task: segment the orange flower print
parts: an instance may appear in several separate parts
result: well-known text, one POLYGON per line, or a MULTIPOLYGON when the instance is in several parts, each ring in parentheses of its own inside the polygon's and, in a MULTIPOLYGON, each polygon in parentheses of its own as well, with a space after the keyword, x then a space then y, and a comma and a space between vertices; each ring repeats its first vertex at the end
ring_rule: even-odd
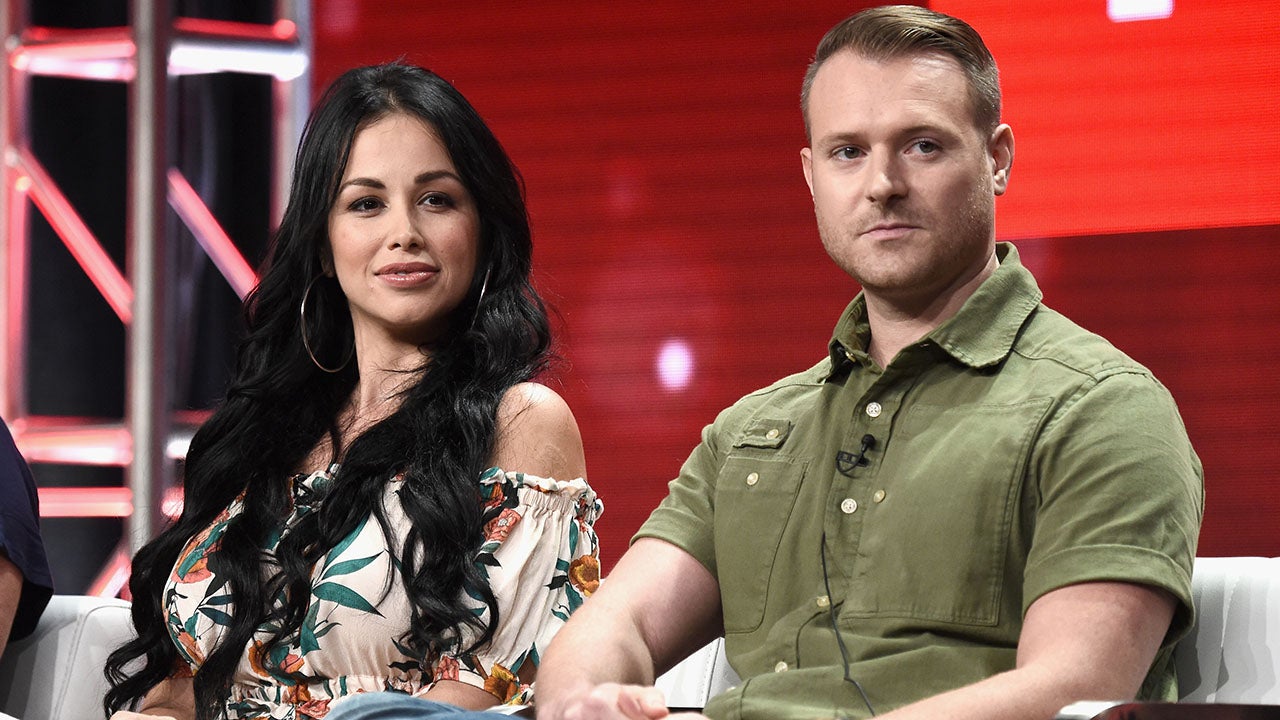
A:
MULTIPOLYGON (((171 581, 177 583, 196 583, 208 579, 213 574, 207 569, 208 556, 204 555, 189 564, 190 556, 186 554, 175 566, 171 576, 171 581)), ((209 548, 210 553, 218 551, 217 543, 209 548)))
POLYGON ((263 642, 254 640, 249 652, 250 665, 254 673, 265 678, 272 676, 271 670, 278 670, 284 674, 292 674, 302 669, 304 662, 300 656, 292 653, 287 654, 280 663, 278 667, 274 666, 268 671, 268 658, 263 656, 264 648, 263 642))
POLYGON ((287 674, 292 674, 302 669, 304 663, 302 658, 298 655, 289 653, 280 664, 280 669, 287 674))
POLYGON ((204 660, 203 654, 194 637, 184 630, 181 630, 177 635, 176 639, 191 662, 197 665, 203 664, 204 660))
POLYGON ((297 707, 298 714, 317 720, 325 717, 329 711, 330 698, 321 700, 308 700, 297 707))
POLYGON ((502 542, 506 540, 514 527, 522 517, 515 509, 507 508, 501 512, 499 516, 488 522, 484 529, 485 537, 487 542, 495 541, 502 542))
POLYGON ((269 676, 262 658, 263 644, 261 641, 254 640, 248 652, 248 657, 251 668, 257 676, 265 678, 269 676))
POLYGON ((283 698, 285 701, 295 705, 299 705, 306 702, 310 702, 311 698, 308 685, 304 684, 298 684, 290 687, 284 694, 283 698))
POLYGON ((192 583, 199 582, 209 578, 211 574, 207 567, 207 558, 220 549, 221 535, 230 516, 230 508, 222 511, 211 525, 192 538, 183 549, 171 573, 171 582, 192 583), (219 534, 216 539, 210 540, 215 532, 219 534))
POLYGON ((490 487, 490 494, 484 505, 484 510, 489 510, 500 506, 505 499, 505 494, 501 485, 494 485, 490 487))
POLYGON ((459 676, 459 663, 457 659, 449 656, 441 657, 435 668, 433 676, 433 681, 446 680, 457 680, 459 676))
POLYGON ((600 569, 598 559, 590 555, 584 555, 574 560, 570 566, 568 574, 570 582, 574 587, 582 591, 584 595, 590 596, 598 589, 600 582, 600 569))
POLYGON ((519 690, 519 682, 513 674, 506 668, 499 664, 495 663, 492 668, 489 675, 485 680, 484 690, 498 698, 500 702, 504 703, 511 699, 519 690))

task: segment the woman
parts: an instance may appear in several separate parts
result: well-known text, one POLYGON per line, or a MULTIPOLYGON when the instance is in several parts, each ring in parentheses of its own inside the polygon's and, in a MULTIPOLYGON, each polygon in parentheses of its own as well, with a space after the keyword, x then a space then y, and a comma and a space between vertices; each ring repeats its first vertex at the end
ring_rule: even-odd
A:
POLYGON ((471 709, 522 700, 548 638, 599 581, 593 523, 602 508, 585 482, 582 443, 573 416, 555 392, 529 381, 542 370, 550 340, 544 307, 529 283, 532 243, 520 183, 501 146, 466 100, 444 80, 418 67, 392 64, 351 70, 331 85, 309 120, 296 160, 289 203, 259 285, 245 302, 248 332, 226 400, 192 440, 185 467, 185 508, 175 524, 137 553, 130 585, 137 638, 112 654, 106 669, 112 685, 105 704, 115 718, 319 718, 342 696, 393 689, 471 709))

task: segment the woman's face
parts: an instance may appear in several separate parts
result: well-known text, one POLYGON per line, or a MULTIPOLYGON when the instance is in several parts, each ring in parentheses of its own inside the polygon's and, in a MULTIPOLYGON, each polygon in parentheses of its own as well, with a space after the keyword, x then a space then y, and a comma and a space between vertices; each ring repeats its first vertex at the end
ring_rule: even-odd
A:
POLYGON ((449 325, 449 319, 466 296, 476 271, 480 226, 477 208, 433 127, 411 115, 394 112, 357 131, 336 200, 329 213, 328 226, 332 266, 349 305, 358 350, 362 353, 375 348, 416 347, 436 341, 449 325))

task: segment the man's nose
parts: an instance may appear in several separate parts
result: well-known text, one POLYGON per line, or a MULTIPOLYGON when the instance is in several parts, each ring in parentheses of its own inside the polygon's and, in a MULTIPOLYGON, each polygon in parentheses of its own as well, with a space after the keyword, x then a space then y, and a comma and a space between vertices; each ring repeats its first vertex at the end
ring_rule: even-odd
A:
POLYGON ((901 158, 895 153, 872 154, 868 168, 869 174, 866 190, 866 198, 874 203, 881 204, 889 202, 907 194, 907 185, 901 158))

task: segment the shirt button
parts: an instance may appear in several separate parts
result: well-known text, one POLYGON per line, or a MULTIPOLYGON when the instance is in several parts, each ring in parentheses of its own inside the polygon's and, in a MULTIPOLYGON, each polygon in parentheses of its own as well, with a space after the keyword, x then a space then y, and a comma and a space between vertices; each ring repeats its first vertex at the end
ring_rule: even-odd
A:
POLYGON ((779 673, 784 672, 788 670, 788 664, 784 661, 779 661, 774 668, 774 672, 779 673))
POLYGON ((878 490, 872 495, 872 500, 877 503, 881 502, 885 499, 886 495, 885 490, 878 490))
POLYGON ((882 406, 877 402, 871 402, 866 405, 865 411, 868 416, 872 418, 876 418, 880 416, 882 412, 882 406))
POLYGON ((766 434, 766 438, 771 440, 779 437, 780 433, 778 429, 774 428, 769 430, 766 434))
POLYGON ((857 510, 858 504, 853 498, 846 498, 841 502, 840 509, 846 514, 852 514, 857 510))
POLYGON ((750 486, 754 486, 759 481, 759 476, 757 472, 753 472, 746 476, 746 484, 750 486))
POLYGON ((830 604, 830 600, 827 595, 823 595, 816 598, 816 603, 819 608, 827 608, 830 604))

